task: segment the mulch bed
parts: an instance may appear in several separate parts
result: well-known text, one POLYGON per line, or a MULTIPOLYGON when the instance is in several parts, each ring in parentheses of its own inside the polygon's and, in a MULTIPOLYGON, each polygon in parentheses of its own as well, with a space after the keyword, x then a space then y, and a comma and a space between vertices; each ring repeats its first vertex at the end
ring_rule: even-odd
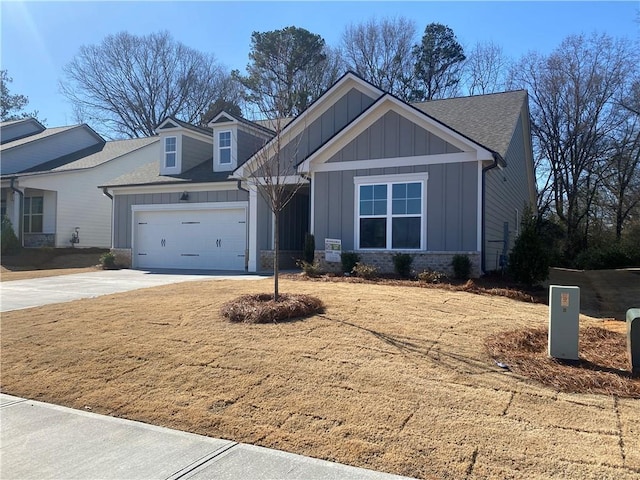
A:
POLYGON ((588 327, 580 329, 579 344, 579 362, 565 362, 551 358, 547 354, 548 328, 530 328, 499 333, 489 336, 485 341, 485 346, 493 359, 516 373, 563 392, 574 393, 597 393, 635 398, 640 398, 640 378, 632 378, 627 353, 626 336, 621 333, 598 327, 588 327))
POLYGON ((265 323, 287 321, 303 318, 312 314, 322 312, 324 306, 321 300, 310 295, 296 294, 280 294, 278 300, 274 301, 274 294, 268 294, 243 295, 223 304, 220 310, 222 316, 232 322, 257 323, 265 323))

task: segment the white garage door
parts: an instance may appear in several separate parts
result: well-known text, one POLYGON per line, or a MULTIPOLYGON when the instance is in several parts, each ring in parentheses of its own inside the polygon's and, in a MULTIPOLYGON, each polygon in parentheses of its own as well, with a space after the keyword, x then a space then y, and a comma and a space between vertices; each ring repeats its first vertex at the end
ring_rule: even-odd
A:
POLYGON ((166 268, 232 270, 245 270, 246 230, 246 214, 243 208, 234 209, 186 210, 136 211, 134 218, 134 260, 136 268, 166 268))

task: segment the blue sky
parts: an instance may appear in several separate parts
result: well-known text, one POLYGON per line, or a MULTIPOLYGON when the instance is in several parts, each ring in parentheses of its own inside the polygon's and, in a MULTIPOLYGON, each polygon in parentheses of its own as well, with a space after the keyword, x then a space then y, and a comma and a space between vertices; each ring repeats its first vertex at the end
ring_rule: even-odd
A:
POLYGON ((539 1, 533 2, 502 1, 448 2, 373 2, 369 1, 351 2, 216 2, 212 1, 184 2, 169 1, 117 2, 32 2, 3 0, 0 4, 1 20, 1 49, 0 64, 14 80, 10 87, 11 92, 27 95, 29 99, 28 111, 38 110, 49 127, 75 123, 71 107, 59 92, 58 82, 62 77, 62 67, 70 61, 82 45, 97 44, 107 35, 123 31, 139 35, 168 29, 176 40, 201 51, 214 53, 220 62, 228 67, 243 70, 247 63, 251 33, 255 31, 267 31, 294 25, 321 35, 329 45, 337 46, 345 26, 374 18, 402 16, 415 20, 421 34, 427 24, 437 22, 450 26, 463 46, 470 48, 480 41, 493 41, 502 47, 506 55, 516 59, 532 50, 548 54, 569 34, 599 32, 640 41, 640 17, 638 1, 586 2, 582 1, 562 2, 539 1))

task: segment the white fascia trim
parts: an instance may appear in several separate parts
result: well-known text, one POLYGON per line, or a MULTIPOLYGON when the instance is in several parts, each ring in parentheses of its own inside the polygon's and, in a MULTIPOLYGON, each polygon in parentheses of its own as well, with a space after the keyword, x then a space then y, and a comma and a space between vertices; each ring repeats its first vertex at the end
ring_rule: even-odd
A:
POLYGON ((421 172, 417 173, 403 174, 381 175, 355 176, 353 179, 355 185, 377 183, 400 183, 416 181, 427 181, 429 177, 428 172, 421 172))
POLYGON ((246 209, 248 205, 247 201, 233 202, 217 202, 195 203, 162 204, 131 205, 132 212, 153 211, 178 211, 201 210, 218 210, 241 209, 246 209))
MULTIPOLYGON (((283 129, 286 135, 286 139, 280 138, 283 140, 296 138, 297 135, 301 134, 308 125, 318 118, 330 108, 342 96, 350 90, 354 88, 374 99, 378 98, 385 93, 376 87, 361 79, 349 71, 336 83, 306 110, 287 125, 283 129)), ((247 169, 253 164, 255 155, 253 156, 244 164, 240 173, 244 176, 247 169)), ((273 139, 262 148, 268 148, 273 144, 273 139)))
POLYGON ((456 163, 477 162, 477 158, 474 152, 460 152, 456 153, 405 157, 387 158, 340 162, 323 163, 311 165, 311 172, 325 172, 351 170, 394 167, 456 163))
POLYGON ((215 191, 238 190, 237 180, 225 182, 192 184, 192 183, 182 185, 178 184, 164 185, 135 186, 129 187, 120 187, 108 188, 109 191, 115 195, 135 194, 156 193, 196 192, 197 191, 215 191))
POLYGON ((212 143, 213 139, 211 135, 208 135, 202 132, 195 131, 181 126, 177 126, 173 128, 155 129, 156 133, 160 136, 170 136, 183 135, 191 137, 208 143, 212 143))
POLYGON ((247 184, 253 186, 262 186, 289 185, 304 184, 309 182, 309 180, 301 176, 297 175, 288 175, 290 176, 276 177, 250 177, 246 179, 247 184))
POLYGON ((324 163, 388 112, 393 111, 415 124, 434 134, 465 152, 475 152, 477 161, 494 159, 492 153, 483 147, 468 139, 428 116, 392 96, 387 94, 379 99, 373 107, 355 120, 297 167, 300 172, 310 171, 312 163, 324 163))

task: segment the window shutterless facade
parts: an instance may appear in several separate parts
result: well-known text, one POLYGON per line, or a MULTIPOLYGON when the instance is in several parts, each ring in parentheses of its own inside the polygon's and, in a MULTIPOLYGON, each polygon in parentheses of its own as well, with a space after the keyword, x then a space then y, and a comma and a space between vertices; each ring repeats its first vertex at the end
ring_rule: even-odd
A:
POLYGON ((231 164, 231 131, 223 131, 218 134, 219 163, 225 165, 231 164))
POLYGON ((43 233, 43 197, 24 197, 24 208, 23 225, 25 233, 43 233))
POLYGON ((176 167, 177 153, 177 137, 166 137, 164 142, 165 158, 165 168, 172 168, 176 167))
POLYGON ((356 179, 357 211, 356 240, 356 249, 402 250, 418 250, 424 248, 425 227, 425 180, 407 181, 382 181, 370 183, 356 179))

